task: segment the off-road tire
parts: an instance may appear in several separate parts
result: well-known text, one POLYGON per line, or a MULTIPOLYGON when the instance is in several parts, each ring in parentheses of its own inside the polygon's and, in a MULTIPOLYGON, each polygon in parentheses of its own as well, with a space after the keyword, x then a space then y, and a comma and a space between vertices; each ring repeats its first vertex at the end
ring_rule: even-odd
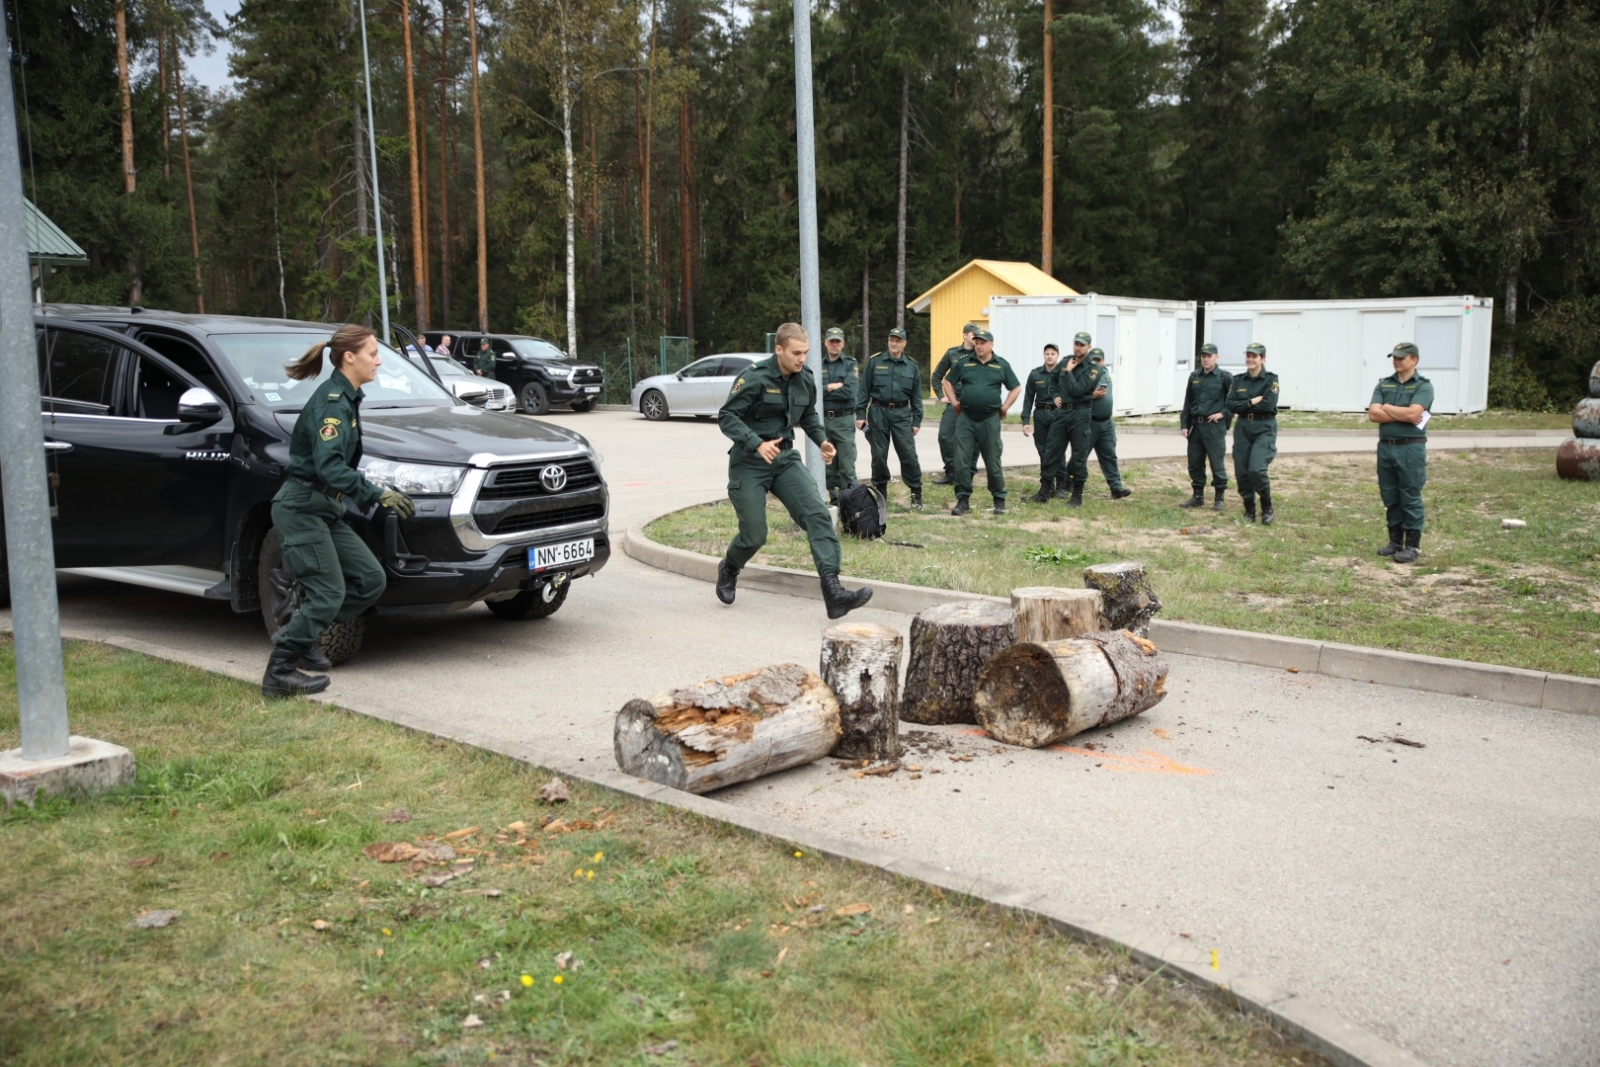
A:
POLYGON ((663 393, 655 389, 651 389, 641 396, 640 403, 640 411, 648 421, 664 421, 670 414, 667 402, 663 393))
POLYGON ((544 618, 554 614, 564 603, 571 585, 570 580, 564 583, 547 601, 544 596, 551 586, 545 585, 536 590, 524 591, 509 599, 485 602, 488 609, 498 617, 506 620, 519 621, 544 618))
MULTIPOLYGON (((292 576, 283 562, 279 535, 275 529, 269 529, 262 543, 258 559, 258 584, 262 617, 269 639, 273 639, 292 616, 300 597, 300 585, 292 576)), ((362 647, 366 622, 363 615, 345 621, 333 623, 318 640, 318 647, 334 666, 338 666, 350 660, 362 647)))
POLYGON ((594 409, 597 402, 591 399, 572 403, 571 408, 574 412, 581 413, 586 413, 594 409))
POLYGON ((536 382, 527 382, 520 389, 518 395, 518 402, 522 411, 529 415, 539 416, 547 414, 549 410, 549 403, 546 391, 542 385, 536 382))

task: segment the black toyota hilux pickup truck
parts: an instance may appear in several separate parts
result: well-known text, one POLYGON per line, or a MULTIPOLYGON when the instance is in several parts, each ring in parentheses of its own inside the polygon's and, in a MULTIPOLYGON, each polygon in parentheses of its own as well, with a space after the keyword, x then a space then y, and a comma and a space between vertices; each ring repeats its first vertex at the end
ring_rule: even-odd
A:
MULTIPOLYGON (((36 314, 44 434, 51 488, 56 565, 61 570, 229 601, 236 612, 261 612, 269 632, 286 622, 300 591, 281 559, 269 503, 283 481, 292 427, 314 381, 295 382, 283 369, 332 328, 311 322, 53 305, 36 314)), ((582 435, 547 423, 467 406, 393 348, 384 347, 378 379, 364 388, 362 469, 370 480, 398 489, 415 499, 416 515, 404 521, 382 507, 347 517, 385 567, 389 585, 374 610, 379 613, 454 610, 481 602, 504 619, 529 619, 550 616, 564 603, 572 579, 597 572, 609 560, 608 497, 599 455, 582 435)), ((345 659, 360 646, 364 618, 335 626, 322 641, 331 659, 345 659)))

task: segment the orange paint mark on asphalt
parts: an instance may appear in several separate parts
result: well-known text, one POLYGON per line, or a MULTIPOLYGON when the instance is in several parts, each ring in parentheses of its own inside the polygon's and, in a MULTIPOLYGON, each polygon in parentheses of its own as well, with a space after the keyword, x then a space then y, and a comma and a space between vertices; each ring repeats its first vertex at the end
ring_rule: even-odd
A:
POLYGON ((1050 749, 1092 758, 1101 763, 1108 769, 1152 773, 1191 775, 1211 775, 1211 770, 1184 765, 1151 750, 1141 750, 1140 756, 1119 755, 1062 745, 1052 745, 1050 749))

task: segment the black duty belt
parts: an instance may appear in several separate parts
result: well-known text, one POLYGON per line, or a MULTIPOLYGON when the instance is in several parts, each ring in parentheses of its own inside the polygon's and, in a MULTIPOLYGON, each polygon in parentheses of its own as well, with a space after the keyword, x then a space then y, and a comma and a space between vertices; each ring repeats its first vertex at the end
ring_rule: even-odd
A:
POLYGON ((794 441, 790 438, 781 438, 778 447, 780 452, 791 450, 794 446, 794 441))
POLYGON ((314 491, 320 492, 328 496, 335 501, 341 501, 345 498, 342 493, 333 489, 320 481, 307 480, 290 475, 286 479, 314 491))
POLYGON ((1380 438, 1380 443, 1392 445, 1426 444, 1426 437, 1419 436, 1417 437, 1392 437, 1380 438))
POLYGON ((1276 419, 1276 413, 1247 413, 1238 417, 1243 421, 1264 421, 1276 419))
POLYGON ((1088 409, 1092 407, 1092 402, 1082 402, 1078 403, 1064 402, 1062 406, 1062 410, 1067 410, 1088 409))
POLYGON ((854 415, 854 409, 839 409, 835 410, 825 410, 825 417, 830 418, 835 418, 847 415, 854 415))
POLYGON ((910 406, 910 402, 891 402, 876 400, 872 401, 875 405, 889 409, 898 409, 905 408, 910 406))

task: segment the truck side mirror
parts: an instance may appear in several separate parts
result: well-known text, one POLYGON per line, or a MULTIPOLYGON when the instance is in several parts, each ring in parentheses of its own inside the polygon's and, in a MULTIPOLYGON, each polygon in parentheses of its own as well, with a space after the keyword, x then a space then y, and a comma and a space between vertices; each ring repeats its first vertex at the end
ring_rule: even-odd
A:
POLYGON ((180 421, 195 424, 203 424, 217 421, 223 416, 224 410, 223 405, 211 391, 204 388, 197 387, 188 389, 178 399, 177 416, 180 421))

